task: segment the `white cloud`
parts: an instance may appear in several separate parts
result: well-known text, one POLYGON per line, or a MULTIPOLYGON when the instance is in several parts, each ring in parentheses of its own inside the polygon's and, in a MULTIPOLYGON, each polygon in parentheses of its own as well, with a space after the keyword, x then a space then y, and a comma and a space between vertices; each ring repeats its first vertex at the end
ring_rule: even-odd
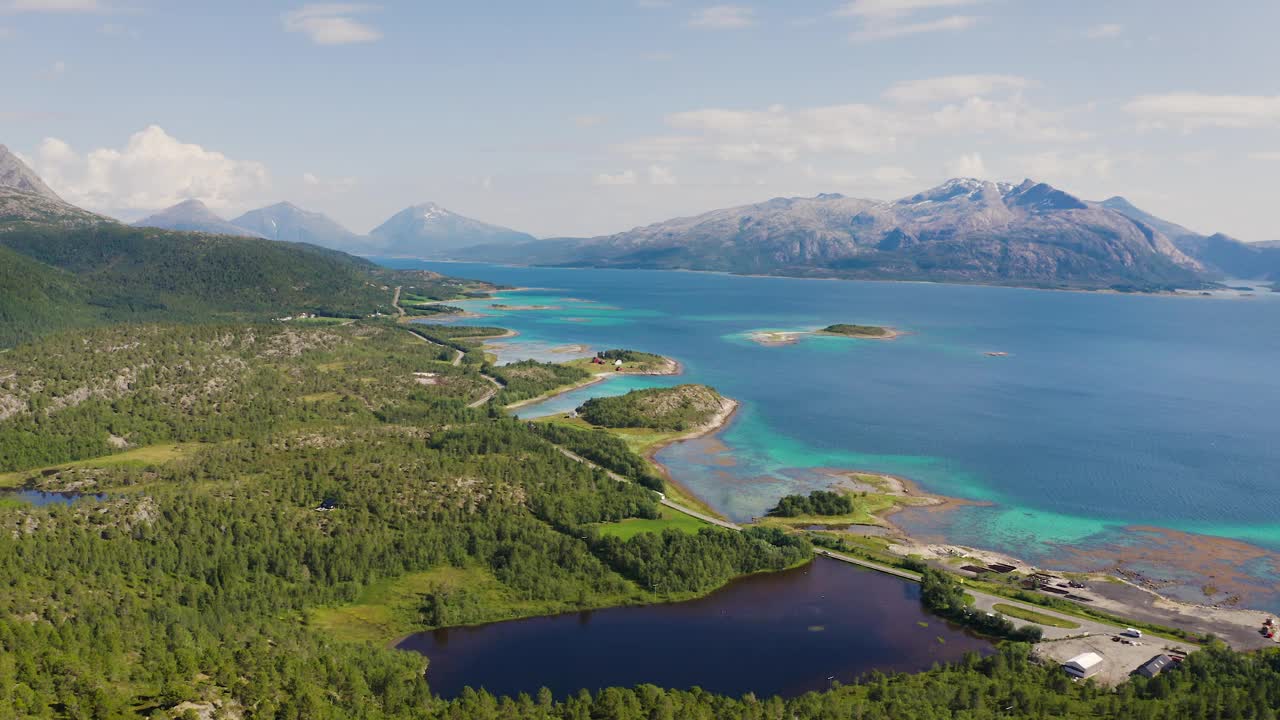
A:
POLYGON ((1215 95, 1187 92, 1139 96, 1125 106, 1126 112, 1141 118, 1140 126, 1146 128, 1159 128, 1180 125, 1185 132, 1204 127, 1237 128, 1254 128, 1274 126, 1280 123, 1280 96, 1215 95))
POLYGON ((1280 151, 1262 151, 1249 153, 1248 157, 1253 160, 1270 161, 1276 161, 1280 162, 1280 151))
POLYGON ((938 77, 897 83, 888 89, 883 95, 888 99, 905 103, 920 103, 943 102, 977 96, 988 95, 1002 91, 1021 90, 1032 85, 1031 81, 1023 77, 1011 75, 987 74, 971 74, 938 77))
POLYGON ((1111 39, 1119 37, 1123 34, 1124 29, 1123 25, 1111 23, 1106 23, 1093 26, 1086 31, 1085 36, 1090 39, 1111 39))
POLYGON ((963 177, 982 178, 986 177, 987 171, 982 156, 977 152, 962 155, 948 162, 945 167, 947 175, 951 177, 963 177))
POLYGON ((1077 142, 1091 137, 1089 133, 1068 128, 1061 114, 1035 108, 1019 97, 1003 100, 991 100, 979 97, 972 97, 959 103, 947 105, 933 112, 925 119, 916 124, 922 125, 921 132, 929 131, 941 134, 988 133, 1001 134, 1011 139, 1033 142, 1077 142))
POLYGON ((128 37, 133 38, 138 37, 139 33, 134 29, 118 23, 105 23, 98 30, 99 34, 111 37, 128 37))
POLYGON ((718 5, 698 10, 688 22, 688 26, 711 29, 734 29, 747 27, 755 24, 755 11, 748 7, 732 5, 718 5))
POLYGON ((607 120, 606 116, 597 114, 588 114, 586 115, 579 115, 574 117, 573 121, 576 126, 580 128, 591 128, 603 125, 607 120))
POLYGON ((634 185, 637 183, 637 175, 634 170, 629 169, 620 173, 614 174, 599 174, 595 177, 594 184, 601 186, 611 186, 634 185))
POLYGON ((59 76, 65 74, 67 70, 67 64, 63 61, 59 60, 59 61, 54 62, 51 68, 51 73, 55 76, 59 76))
POLYGON ((860 22, 860 27, 849 35, 852 40, 860 42, 888 39, 937 32, 956 32, 970 29, 979 23, 980 18, 971 15, 955 14, 929 19, 914 19, 921 14, 929 14, 933 11, 966 7, 982 4, 986 0, 853 0, 837 10, 834 15, 855 18, 860 22))
POLYGON ((103 5, 95 0, 12 0, 6 4, 0 5, 0 9, 12 12, 100 12, 106 9, 103 5))
POLYGON ((913 14, 920 11, 971 6, 981 4, 986 0, 853 0, 836 11, 835 15, 869 18, 890 18, 913 14))
POLYGON ((306 187, 322 191, 337 193, 347 192, 356 186, 359 182, 357 178, 351 177, 346 177, 330 179, 321 177, 309 172, 302 173, 301 180, 306 187))
POLYGON ((41 143, 33 161, 35 169, 56 191, 70 202, 96 210, 137 209, 147 210, 165 207, 189 198, 198 198, 214 208, 224 208, 267 186, 268 176, 265 166, 257 162, 235 160, 197 145, 179 142, 158 126, 153 125, 133 135, 122 149, 103 148, 80 154, 62 140, 48 138, 41 143))
MULTIPOLYGON (((666 165, 700 159, 744 165, 783 164, 828 156, 882 154, 912 147, 932 137, 967 140, 992 136, 1005 141, 1044 143, 1073 143, 1089 138, 1089 134, 1070 128, 1065 114, 1036 108, 1019 95, 1007 98, 970 97, 960 102, 929 106, 850 104, 791 109, 777 105, 760 110, 710 108, 669 114, 664 120, 673 133, 631 140, 615 148, 636 161, 666 165)), ((902 97, 945 97, 955 94, 948 82, 900 89, 902 97)), ((962 81, 955 86, 975 84, 962 81)))
POLYGON ((851 33, 849 38, 855 41, 870 41, 895 38, 920 34, 939 32, 956 32, 970 29, 978 24, 979 17, 965 15, 954 15, 934 20, 915 23, 882 22, 872 23, 851 33))
POLYGON ((1017 169, 1017 174, 1050 182, 1075 181, 1083 179, 1095 179, 1108 177, 1114 165, 1112 155, 1103 152, 1066 153, 1058 151, 1048 151, 1013 158, 1013 162, 1017 169))
POLYGON ((649 62, 668 62, 674 59, 674 54, 667 52, 657 51, 659 52, 651 52, 642 56, 642 59, 649 62))
POLYGON ((873 169, 870 174, 870 178, 878 183, 890 185, 904 184, 915 180, 916 176, 905 168, 894 166, 881 166, 873 169))
POLYGON ((363 4, 317 3, 304 5, 300 8, 284 13, 282 19, 286 31, 303 33, 309 37, 313 43, 321 45, 338 45, 370 42, 378 40, 383 36, 377 29, 356 20, 352 17, 370 11, 371 7, 363 4))
POLYGON ((650 165, 648 169, 648 177, 650 185, 677 185, 678 181, 670 168, 657 165, 650 165))

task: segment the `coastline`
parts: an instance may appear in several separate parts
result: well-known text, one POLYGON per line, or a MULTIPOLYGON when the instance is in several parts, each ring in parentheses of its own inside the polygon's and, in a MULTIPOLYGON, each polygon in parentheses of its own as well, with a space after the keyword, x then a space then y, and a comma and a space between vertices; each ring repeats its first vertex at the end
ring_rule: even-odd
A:
MULTIPOLYGON (((835 469, 822 469, 835 480, 830 487, 838 489, 856 475, 873 476, 890 483, 891 495, 923 500, 919 503, 897 504, 873 514, 877 524, 854 523, 849 526, 886 528, 887 534, 873 536, 884 543, 883 554, 898 559, 917 557, 973 583, 990 584, 983 575, 964 568, 978 566, 1008 565, 1024 576, 1042 573, 1061 580, 1076 579, 1088 586, 1070 589, 1070 593, 1087 599, 1082 601, 1070 600, 1078 607, 1078 614, 1101 612, 1132 621, 1182 629, 1203 634, 1212 632, 1239 649, 1270 647, 1274 644, 1256 632, 1264 619, 1274 615, 1259 609, 1240 607, 1222 607, 1173 599, 1107 568, 1084 571, 1065 571, 1052 567, 1053 563, 1035 564, 1006 552, 942 541, 930 542, 913 537, 890 519, 892 515, 908 510, 935 512, 984 503, 930 493, 910 478, 882 473, 835 469)), ((833 535, 858 537, 859 533, 830 528, 816 531, 833 535)), ((1064 599, 1063 594, 1038 591, 1024 591, 1051 599, 1064 599)), ((1006 591, 1015 589, 1004 585, 1006 591)))
POLYGON ((720 519, 726 519, 724 515, 675 478, 668 468, 656 459, 656 455, 662 450, 674 444, 719 433, 728 427, 736 416, 741 405, 738 401, 725 397, 720 411, 706 423, 698 428, 654 443, 645 449, 643 457, 658 470, 663 479, 670 487, 675 488, 682 497, 688 499, 695 505, 694 509, 720 519))

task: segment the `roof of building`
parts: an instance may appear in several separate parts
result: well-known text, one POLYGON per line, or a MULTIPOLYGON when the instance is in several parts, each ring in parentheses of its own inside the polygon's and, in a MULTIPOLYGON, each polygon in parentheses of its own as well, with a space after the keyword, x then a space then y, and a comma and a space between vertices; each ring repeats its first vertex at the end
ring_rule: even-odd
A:
POLYGON ((1168 655, 1160 654, 1155 656, 1138 668, 1138 672, 1142 673, 1149 677, 1153 677, 1161 672, 1172 660, 1168 655))
POLYGON ((1101 663, 1103 659, 1099 654, 1092 652, 1088 652, 1076 656, 1067 661, 1064 665, 1076 667, 1082 670, 1087 670, 1092 668, 1101 663))

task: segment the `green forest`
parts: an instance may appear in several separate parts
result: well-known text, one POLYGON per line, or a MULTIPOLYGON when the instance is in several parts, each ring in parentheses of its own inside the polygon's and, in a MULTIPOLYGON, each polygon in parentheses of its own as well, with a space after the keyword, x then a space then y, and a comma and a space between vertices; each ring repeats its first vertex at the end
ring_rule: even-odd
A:
POLYGON ((7 347, 63 329, 119 322, 197 322, 268 319, 306 313, 342 317, 396 314, 392 304, 394 286, 403 286, 407 294, 436 299, 453 298, 484 285, 423 271, 390 271, 344 253, 305 244, 138 228, 105 221, 74 227, 0 220, 0 347, 7 347))
POLYGON ((669 431, 683 431, 705 425, 724 407, 725 399, 713 389, 703 385, 682 385, 670 388, 654 388, 634 390, 620 396, 591 398, 576 410, 581 418, 592 425, 611 428, 646 428, 669 431))
POLYGON ((564 610, 686 597, 707 591, 742 573, 793 566, 811 556, 805 542, 778 534, 741 535, 718 529, 620 540, 595 533, 597 523, 658 516, 655 493, 568 458, 528 424, 467 404, 488 386, 473 367, 451 365, 430 346, 394 323, 368 321, 344 326, 232 325, 143 325, 63 333, 0 355, 0 484, 106 495, 68 505, 0 504, 0 717, 126 718, 167 713, 182 702, 216 703, 253 717, 414 717, 441 707, 430 700, 421 659, 377 646, 348 645, 309 625, 310 610, 352 603, 370 584, 443 567, 476 568, 495 579, 514 606, 474 607, 474 597, 444 594, 423 598, 417 628, 458 617, 497 619, 517 615, 526 602, 564 610))
POLYGON ((774 508, 769 511, 769 515, 780 517, 794 517, 807 515, 828 516, 837 516, 851 513, 854 509, 853 500, 845 495, 834 491, 814 490, 808 496, 800 495, 788 495, 780 499, 774 508))

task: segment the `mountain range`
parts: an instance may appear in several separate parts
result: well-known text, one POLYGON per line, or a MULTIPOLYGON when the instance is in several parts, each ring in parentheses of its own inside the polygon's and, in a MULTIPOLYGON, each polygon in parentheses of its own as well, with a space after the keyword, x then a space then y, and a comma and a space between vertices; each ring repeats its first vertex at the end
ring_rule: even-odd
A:
MULTIPOLYGON (((1033 179, 1016 185, 959 177, 931 189, 893 201, 859 199, 836 194, 782 198, 665 221, 606 236, 537 240, 531 235, 461 216, 431 202, 402 209, 364 237, 326 216, 285 202, 252 211, 225 221, 198 200, 188 200, 135 224, 146 227, 302 243, 368 256, 463 259, 542 265, 703 270, 814 277, 950 281, 1067 288, 1149 290, 1196 287, 1228 278, 1280 280, 1280 247, 1243 243, 1222 234, 1203 235, 1143 211, 1119 196, 1095 203, 1033 179)), ((47 221, 54 219, 63 226, 92 225, 108 220, 65 203, 14 155, 0 147, 0 219, 47 221)))
POLYGON ((322 213, 305 210, 286 201, 248 212, 232 220, 223 219, 198 200, 190 199, 138 221, 135 226, 306 243, 366 256, 426 258, 447 257, 458 249, 477 245, 514 244, 535 241, 534 236, 462 216, 431 202, 411 206, 395 214, 366 236, 358 235, 322 213))
POLYGON ((1150 290, 1193 287, 1221 277, 1280 279, 1280 252, 1219 236, 1203 236, 1144 212, 1119 197, 1090 203, 1053 186, 1028 179, 1018 185, 958 177, 924 192, 887 202, 828 194, 777 199, 656 223, 605 237, 552 239, 512 246, 481 246, 458 253, 465 259, 565 266, 684 269, 799 276, 970 282, 1068 288, 1150 290))
MULTIPOLYGON (((200 226, 197 232, 130 226, 77 208, 59 199, 13 153, 0 153, 0 213, 0 349, 62 329, 122 322, 202 322, 236 320, 264 320, 303 312, 342 317, 397 313, 393 305, 394 287, 401 286, 419 296, 446 298, 478 285, 423 271, 391 271, 360 258, 310 244, 277 241, 222 232, 222 225, 200 226)), ((202 207, 187 203, 180 212, 161 214, 161 219, 175 223, 200 216, 202 207)))

